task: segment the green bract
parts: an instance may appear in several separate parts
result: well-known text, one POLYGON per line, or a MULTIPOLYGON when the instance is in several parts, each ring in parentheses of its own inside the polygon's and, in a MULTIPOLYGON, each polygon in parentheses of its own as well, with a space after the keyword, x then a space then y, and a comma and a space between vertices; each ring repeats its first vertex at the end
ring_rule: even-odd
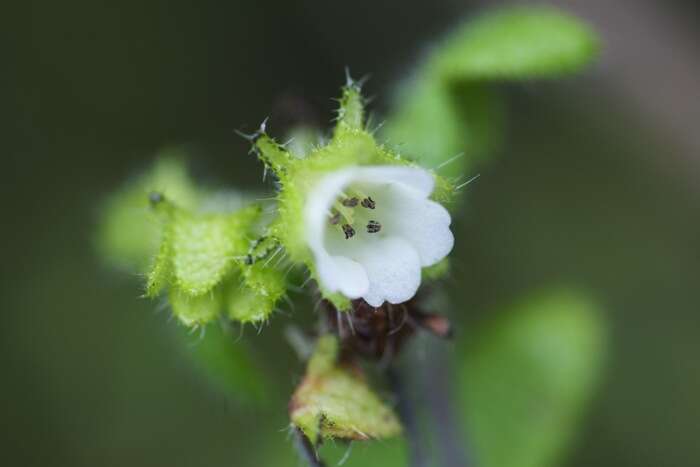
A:
POLYGON ((273 309, 276 303, 286 292, 285 275, 278 269, 264 265, 264 263, 260 262, 250 266, 244 267, 240 285, 232 284, 227 293, 227 313, 231 319, 241 322, 257 322, 265 320, 273 309))
POLYGON ((153 266, 148 289, 149 295, 157 294, 162 286, 164 276, 169 278, 170 283, 189 296, 199 296, 210 292, 236 264, 242 263, 249 248, 250 238, 254 237, 256 224, 261 214, 261 208, 255 205, 233 213, 215 214, 199 214, 185 211, 165 200, 156 204, 156 209, 163 213, 164 221, 161 252, 153 266))
POLYGON ((99 248, 104 258, 112 264, 128 270, 141 272, 145 271, 153 255, 157 251, 160 237, 160 223, 149 207, 149 194, 153 192, 161 192, 184 209, 194 209, 200 204, 204 194, 197 190, 189 177, 183 160, 184 154, 181 150, 171 149, 162 152, 151 170, 129 183, 124 188, 113 195, 105 203, 97 239, 99 248))
POLYGON ((237 321, 254 323, 264 321, 274 309, 276 302, 287 292, 282 272, 266 262, 253 262, 261 242, 254 242, 260 228, 261 206, 253 205, 228 213, 198 213, 185 210, 163 198, 157 197, 154 208, 162 218, 162 237, 160 250, 152 266, 147 283, 147 296, 156 296, 167 288, 169 300, 174 313, 185 325, 192 326, 202 325, 215 319, 224 311, 228 317, 237 321))
POLYGON ((166 291, 173 312, 186 326, 200 326, 218 318, 222 313, 234 320, 253 323, 264 321, 273 311, 277 302, 286 292, 286 283, 277 263, 255 262, 259 258, 266 256, 275 244, 257 239, 263 226, 261 205, 245 203, 245 197, 237 193, 196 189, 189 177, 181 154, 169 150, 164 158, 159 159, 151 170, 136 180, 108 201, 99 237, 99 245, 105 256, 112 262, 135 271, 147 272, 146 295, 153 298, 166 291))
POLYGON ((338 341, 335 336, 325 335, 319 339, 316 349, 308 364, 307 371, 304 379, 295 392, 290 403, 290 416, 293 423, 315 444, 322 438, 354 440, 382 439, 398 435, 401 431, 400 422, 392 410, 378 398, 365 381, 359 368, 341 365, 337 362, 338 354, 338 341))
MULTIPOLYGON (((278 240, 285 250, 285 254, 292 262, 305 264, 315 277, 314 264, 305 240, 305 226, 302 220, 304 206, 310 191, 323 176, 334 171, 353 166, 390 165, 415 165, 414 161, 402 157, 376 141, 374 137, 364 126, 364 108, 359 86, 351 81, 344 89, 341 97, 337 123, 333 131, 332 137, 325 145, 312 147, 303 155, 293 154, 266 134, 264 124, 254 143, 260 158, 269 170, 273 171, 278 179, 280 188, 277 198, 278 204, 278 216, 270 225, 267 235, 278 240)), ((435 175, 436 186, 431 198, 441 203, 449 203, 454 193, 454 186, 448 179, 435 175)), ((323 297, 334 303, 336 307, 343 310, 349 308, 349 300, 338 294, 329 294, 322 290, 323 297)))

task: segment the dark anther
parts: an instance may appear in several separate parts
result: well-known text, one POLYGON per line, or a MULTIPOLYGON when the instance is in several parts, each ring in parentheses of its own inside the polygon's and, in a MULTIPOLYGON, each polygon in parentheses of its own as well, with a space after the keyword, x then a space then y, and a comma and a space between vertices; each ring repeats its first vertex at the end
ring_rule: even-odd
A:
POLYGON ((355 235, 355 231, 353 227, 352 226, 348 224, 344 224, 342 227, 343 231, 345 235, 345 239, 349 239, 355 235))
POLYGON ((331 225, 336 225, 339 223, 340 217, 340 213, 335 213, 329 220, 331 225))
POLYGON ((359 201, 357 197, 351 197, 353 198, 348 198, 343 200, 342 202, 343 206, 350 207, 355 207, 357 206, 359 201))
POLYGON ((153 191, 149 195, 149 202, 153 205, 155 205, 161 203, 164 199, 164 197, 162 193, 153 191))
POLYGON ((366 197, 368 198, 363 199, 361 203, 361 206, 365 208, 371 209, 375 209, 376 205, 375 201, 370 197, 366 197))
POLYGON ((376 233, 380 231, 382 226, 379 222, 372 220, 370 220, 367 225, 367 232, 370 233, 376 233))

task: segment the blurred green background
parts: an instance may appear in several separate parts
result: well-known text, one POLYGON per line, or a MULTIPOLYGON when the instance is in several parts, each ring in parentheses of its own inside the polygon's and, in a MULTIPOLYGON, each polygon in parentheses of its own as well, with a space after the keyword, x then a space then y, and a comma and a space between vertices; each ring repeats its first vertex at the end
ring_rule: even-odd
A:
MULTIPOLYGON (((311 310, 277 315, 259 336, 249 328, 239 342, 249 343, 256 371, 269 376, 264 407, 246 404, 213 387, 189 364, 175 335, 178 327, 153 303, 140 298, 140 280, 108 269, 95 254, 94 235, 101 201, 131 175, 148 166, 158 148, 181 144, 191 152, 194 174, 217 185, 256 186, 262 170, 233 129, 252 130, 269 114, 273 134, 300 122, 326 125, 347 64, 358 75, 372 73, 367 91, 376 96, 373 110, 385 110, 391 88, 454 20, 484 9, 484 3, 449 0, 418 2, 293 0, 284 2, 60 2, 37 1, 9 2, 3 15, 2 129, 3 269, 0 294, 2 306, 2 449, 10 465, 237 465, 298 465, 287 437, 286 398, 304 371, 284 340, 282 328, 298 319, 311 321, 311 310)), ((503 86, 508 114, 505 146, 467 191, 467 203, 456 225, 458 243, 450 295, 459 308, 447 311, 459 326, 456 342, 444 347, 458 363, 471 332, 513 301, 551 284, 576 284, 589 291, 604 308, 609 341, 604 376, 564 465, 697 466, 700 449, 695 439, 700 418, 700 317, 698 313, 700 132, 698 6, 693 2, 578 1, 558 3, 597 28, 605 44, 601 61, 586 74, 565 80, 503 86)), ((368 449, 355 445, 353 462, 385 466, 368 449)), ((401 453, 401 442, 388 442, 381 445, 382 454, 401 453)))

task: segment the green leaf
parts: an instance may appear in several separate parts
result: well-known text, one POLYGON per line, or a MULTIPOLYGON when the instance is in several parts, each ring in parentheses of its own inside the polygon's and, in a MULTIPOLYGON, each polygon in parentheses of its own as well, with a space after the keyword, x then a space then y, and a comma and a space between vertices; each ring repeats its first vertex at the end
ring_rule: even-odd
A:
POLYGON ((470 442, 476 454, 476 464, 485 467, 542 467, 558 465, 576 431, 584 410, 598 382, 605 351, 605 333, 601 314, 595 304, 582 295, 566 289, 532 298, 500 315, 500 319, 479 333, 477 338, 464 349, 466 357, 459 371, 464 417, 467 422, 470 442))
POLYGON ((437 52, 433 66, 441 79, 451 80, 519 79, 537 77, 550 77, 577 71, 590 62, 597 52, 599 46, 597 38, 589 28, 575 18, 548 7, 517 7, 488 14, 456 30, 437 52))
POLYGON ((226 330, 220 326, 209 326, 202 336, 192 336, 185 328, 177 327, 177 335, 181 351, 187 355, 195 366, 206 376, 214 388, 238 401, 246 403, 260 403, 266 400, 267 393, 264 376, 253 362, 252 357, 245 342, 239 341, 226 330))
POLYGON ((161 223, 149 207, 148 194, 155 191, 162 193, 168 198, 184 208, 195 207, 200 198, 187 174, 187 170, 183 161, 184 156, 179 150, 168 150, 161 153, 158 160, 150 170, 107 199, 103 208, 97 235, 97 245, 102 257, 112 265, 134 272, 144 272, 159 246, 161 223))
POLYGON ((517 7, 486 14, 457 28, 442 44, 437 47, 410 81, 402 86, 395 99, 394 109, 384 128, 383 135, 402 153, 412 157, 428 168, 437 168, 458 154, 464 154, 441 168, 440 174, 447 176, 470 176, 474 165, 498 150, 503 130, 502 106, 490 82, 554 77, 580 70, 594 58, 598 49, 598 40, 588 27, 574 18, 549 7, 517 7))
POLYGON ((387 123, 382 134, 402 154, 414 160, 424 167, 435 170, 440 175, 453 178, 470 175, 467 170, 496 151, 501 140, 503 129, 503 106, 501 100, 493 87, 483 84, 454 84, 450 86, 438 80, 420 78, 402 88, 397 99, 400 104, 393 117, 387 123))
POLYGON ((338 342, 336 336, 326 335, 319 339, 316 350, 309 362, 305 378, 296 390, 290 403, 290 416, 293 424, 300 428, 315 445, 320 438, 352 440, 383 439, 398 435, 401 431, 400 422, 391 409, 374 393, 365 380, 359 367, 340 365, 337 360, 338 354, 338 342))

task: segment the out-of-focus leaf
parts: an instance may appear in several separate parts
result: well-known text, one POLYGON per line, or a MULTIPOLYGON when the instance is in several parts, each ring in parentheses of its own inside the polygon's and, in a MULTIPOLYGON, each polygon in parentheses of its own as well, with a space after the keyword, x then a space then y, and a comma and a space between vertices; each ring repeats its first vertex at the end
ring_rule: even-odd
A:
POLYGON ((154 192, 162 193, 169 199, 186 208, 194 207, 199 201, 200 197, 188 176, 181 151, 176 150, 162 151, 152 169, 132 182, 107 200, 103 209, 97 237, 97 244, 101 254, 110 264, 135 272, 144 272, 158 249, 160 238, 160 223, 149 207, 149 193, 154 192))
POLYGON ((365 467, 370 466, 393 467, 404 467, 408 465, 406 442, 402 437, 393 438, 374 443, 353 443, 352 445, 336 444, 329 444, 320 450, 323 459, 330 465, 341 465, 344 467, 365 467))
POLYGON ((441 79, 455 80, 516 79, 538 77, 549 77, 577 71, 590 62, 598 50, 598 40, 589 27, 572 17, 549 7, 516 7, 507 10, 486 14, 456 30, 436 53, 434 66, 441 79))
POLYGON ((464 349, 465 359, 459 371, 460 392, 471 445, 475 452, 477 465, 485 467, 543 467, 557 465, 576 431, 584 409, 599 379, 605 348, 605 333, 600 310, 584 295, 565 289, 536 297, 507 311, 464 349))
POLYGON ((549 7, 517 7, 486 14, 459 27, 438 46, 411 79, 401 88, 395 99, 395 108, 382 131, 390 143, 428 168, 439 168, 438 173, 447 176, 469 175, 475 163, 494 153, 498 148, 503 124, 501 105, 489 81, 499 81, 554 77, 579 70, 591 61, 598 49, 598 41, 590 29, 575 18, 549 7), (460 153, 464 155, 444 166, 440 165, 460 153))
POLYGON ((293 424, 300 428, 314 445, 321 438, 351 440, 383 439, 398 435, 401 431, 400 422, 394 413, 373 391, 364 379, 358 367, 341 366, 337 361, 338 351, 338 342, 335 336, 327 335, 320 338, 313 356, 309 362, 304 379, 295 392, 290 403, 290 416, 293 424))
POLYGON ((501 140, 503 116, 502 102, 492 86, 479 83, 457 83, 449 85, 441 81, 423 77, 403 87, 397 100, 398 108, 385 127, 384 135, 391 143, 396 145, 398 151, 416 161, 424 167, 435 170, 438 174, 455 179, 461 176, 469 176, 468 169, 497 150, 501 140))
POLYGON ((266 400, 267 394, 264 376, 253 361, 245 342, 237 339, 220 326, 208 326, 205 334, 201 337, 189 333, 186 328, 178 327, 176 331, 181 349, 191 360, 195 366, 204 373, 214 388, 238 401, 246 403, 260 403, 266 400))

